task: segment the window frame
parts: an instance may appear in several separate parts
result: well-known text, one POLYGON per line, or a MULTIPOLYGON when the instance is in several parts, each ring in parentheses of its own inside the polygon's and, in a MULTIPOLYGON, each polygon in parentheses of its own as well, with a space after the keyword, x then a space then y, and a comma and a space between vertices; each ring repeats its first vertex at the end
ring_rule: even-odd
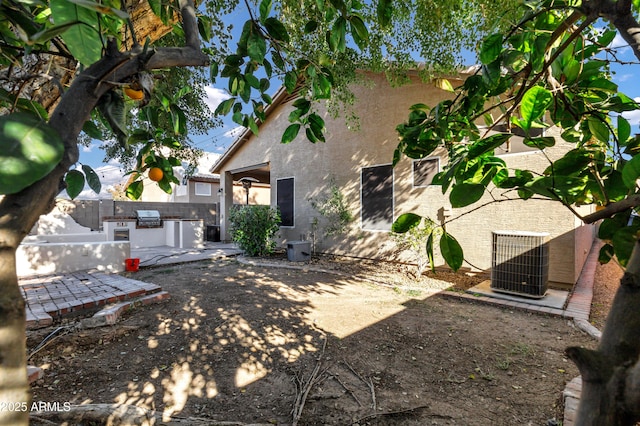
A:
POLYGON ((412 162, 412 188, 426 188, 432 185, 433 177, 441 171, 441 167, 442 161, 439 156, 431 156, 420 159, 414 159, 412 162), (429 183, 425 184, 416 185, 416 164, 425 161, 436 161, 436 170, 435 172, 429 181, 429 183))
MULTIPOLYGON (((390 163, 385 163, 362 167, 361 166, 360 175, 360 226, 362 230, 373 232, 390 232, 395 216, 395 171, 393 165, 390 163), (366 224, 369 222, 367 208, 365 201, 365 171, 368 170, 384 168, 387 169, 391 173, 383 179, 385 180, 389 179, 389 187, 382 189, 390 191, 390 199, 387 205, 384 206, 384 211, 388 210, 390 212, 390 216, 386 222, 383 230, 381 227, 370 227, 366 224)), ((381 222, 379 219, 375 224, 381 222)), ((375 210, 375 206, 370 206, 369 208, 373 207, 375 210)), ((388 217, 382 217, 386 219, 388 217)))
POLYGON ((203 182, 194 182, 194 195, 197 196, 205 196, 210 197, 212 193, 212 185, 211 183, 203 182), (199 187, 202 189, 205 184, 208 191, 203 192, 199 191, 199 187))
POLYGON ((276 205, 281 215, 281 222, 280 227, 285 228, 295 228, 295 176, 276 178, 276 205), (291 211, 291 220, 290 224, 284 224, 283 215, 282 213, 280 193, 281 191, 280 182, 291 180, 291 189, 290 191, 291 195, 290 199, 291 211))

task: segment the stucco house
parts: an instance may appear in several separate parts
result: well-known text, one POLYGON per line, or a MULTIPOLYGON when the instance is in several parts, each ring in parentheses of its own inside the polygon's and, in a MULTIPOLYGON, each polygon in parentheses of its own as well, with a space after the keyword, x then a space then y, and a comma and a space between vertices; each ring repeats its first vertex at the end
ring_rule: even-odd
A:
MULTIPOLYGON (((139 201, 152 202, 165 202, 186 203, 205 204, 218 203, 221 193, 220 188, 220 175, 208 172, 221 154, 209 152, 203 152, 194 171, 189 174, 184 167, 174 167, 174 175, 181 183, 177 185, 172 183, 172 193, 168 194, 161 190, 156 183, 144 178, 144 191, 139 201)), ((254 183, 248 191, 248 204, 270 204, 270 188, 268 184, 254 183)), ((243 187, 241 182, 235 182, 233 188, 235 204, 247 204, 247 190, 243 187)))
MULTIPOLYGON (((315 251, 369 258, 412 261, 408 253, 398 252, 397 245, 389 232, 393 222, 401 213, 414 212, 438 221, 446 220, 446 229, 462 244, 467 262, 462 266, 475 270, 491 270, 494 232, 499 231, 548 234, 548 279, 551 286, 571 287, 578 278, 595 236, 595 227, 581 223, 569 210, 551 201, 517 200, 490 204, 480 209, 475 207, 452 209, 440 186, 430 185, 433 175, 442 169, 447 160, 445 150, 419 161, 404 158, 393 168, 391 164, 398 137, 394 127, 407 120, 410 105, 417 103, 433 105, 451 95, 430 83, 425 83, 416 75, 410 75, 410 83, 393 88, 383 74, 363 73, 368 83, 352 87, 357 99, 354 107, 360 123, 356 130, 350 129, 343 118, 333 119, 320 104, 318 108, 326 122, 326 142, 313 144, 306 140, 303 131, 291 144, 280 144, 282 133, 290 123, 288 119, 293 98, 282 90, 276 95, 257 136, 248 131, 241 134, 212 167, 211 173, 220 174, 221 198, 221 231, 223 239, 229 239, 227 218, 233 201, 233 183, 246 176, 271 186, 270 205, 279 207, 283 218, 279 236, 284 247, 287 242, 302 239, 313 240, 315 251), (343 234, 325 238, 315 225, 323 220, 310 201, 326 194, 332 182, 338 187, 355 219, 343 234)), ((543 154, 515 141, 495 151, 512 167, 526 167, 542 170, 548 165, 547 157, 556 159, 572 147, 560 141, 543 154)), ((454 86, 460 84, 466 76, 462 73, 449 79, 454 86)))

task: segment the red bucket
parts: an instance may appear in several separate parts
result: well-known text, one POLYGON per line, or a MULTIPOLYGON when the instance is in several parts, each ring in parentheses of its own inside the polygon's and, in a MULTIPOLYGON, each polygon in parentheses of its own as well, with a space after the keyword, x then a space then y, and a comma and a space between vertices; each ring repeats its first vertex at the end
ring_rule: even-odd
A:
POLYGON ((125 260, 125 267, 126 271, 133 272, 137 272, 139 269, 140 258, 128 258, 126 259, 125 260))

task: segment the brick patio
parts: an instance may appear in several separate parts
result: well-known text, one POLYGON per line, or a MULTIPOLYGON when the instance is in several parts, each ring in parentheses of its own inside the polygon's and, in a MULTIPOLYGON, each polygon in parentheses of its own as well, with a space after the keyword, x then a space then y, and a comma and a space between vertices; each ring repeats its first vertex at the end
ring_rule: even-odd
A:
POLYGON ((155 293, 160 292, 161 288, 157 285, 127 278, 119 275, 96 272, 83 271, 66 274, 59 274, 20 279, 19 284, 26 303, 27 329, 47 326, 64 316, 90 312, 108 304, 128 300, 155 293))

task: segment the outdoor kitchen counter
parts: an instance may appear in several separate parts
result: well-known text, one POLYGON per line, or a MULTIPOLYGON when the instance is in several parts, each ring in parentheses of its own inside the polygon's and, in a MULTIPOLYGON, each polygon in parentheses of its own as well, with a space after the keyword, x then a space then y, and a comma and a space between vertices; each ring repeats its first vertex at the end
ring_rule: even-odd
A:
POLYGON ((161 218, 158 225, 146 225, 137 218, 133 217, 106 218, 103 222, 104 231, 107 235, 107 239, 116 241, 123 240, 129 241, 132 248, 165 246, 185 248, 195 248, 203 246, 204 242, 204 222, 200 219, 161 218))

